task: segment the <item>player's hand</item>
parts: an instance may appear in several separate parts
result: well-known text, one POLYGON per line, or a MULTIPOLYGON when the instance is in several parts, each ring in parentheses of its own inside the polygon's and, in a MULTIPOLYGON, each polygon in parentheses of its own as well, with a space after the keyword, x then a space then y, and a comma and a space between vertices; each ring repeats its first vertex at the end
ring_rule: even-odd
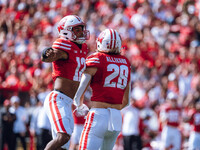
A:
POLYGON ((84 104, 81 105, 76 107, 77 108, 73 111, 75 112, 75 110, 77 114, 78 112, 78 115, 83 116, 87 115, 88 111, 89 113, 89 108, 84 104))
POLYGON ((49 48, 45 48, 42 52, 42 55, 44 59, 48 58, 51 54, 53 51, 53 50, 50 46, 49 48))
POLYGON ((58 51, 54 49, 49 49, 46 53, 46 55, 49 59, 54 60, 56 59, 58 51))
POLYGON ((47 62, 51 62, 55 61, 59 59, 67 59, 67 53, 61 50, 54 49, 50 47, 49 48, 45 48, 42 53, 42 58, 41 56, 42 60, 42 61, 47 62))

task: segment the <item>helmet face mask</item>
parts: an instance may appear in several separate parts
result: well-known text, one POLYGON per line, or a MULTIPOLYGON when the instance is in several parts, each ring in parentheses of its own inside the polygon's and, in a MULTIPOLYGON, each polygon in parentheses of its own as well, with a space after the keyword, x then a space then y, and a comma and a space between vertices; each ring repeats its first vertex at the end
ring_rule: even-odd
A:
POLYGON ((114 53, 119 54, 121 49, 121 38, 119 34, 116 30, 111 29, 107 29, 103 31, 102 31, 98 37, 96 41, 97 45, 97 50, 101 52, 108 53, 114 53))
POLYGON ((84 41, 88 39, 89 39, 89 31, 85 29, 85 26, 81 25, 79 25, 72 28, 72 33, 74 41, 80 44, 83 43, 80 41, 84 41))
POLYGON ((89 36, 89 31, 87 30, 86 29, 85 23, 81 20, 81 18, 75 15, 70 15, 68 16, 67 16, 61 19, 59 23, 58 24, 58 31, 61 38, 65 38, 66 39, 77 43, 80 44, 84 43, 87 39, 88 41, 90 34, 89 36), (73 29, 77 27, 80 26, 82 27, 82 37, 78 37, 74 32, 73 29))

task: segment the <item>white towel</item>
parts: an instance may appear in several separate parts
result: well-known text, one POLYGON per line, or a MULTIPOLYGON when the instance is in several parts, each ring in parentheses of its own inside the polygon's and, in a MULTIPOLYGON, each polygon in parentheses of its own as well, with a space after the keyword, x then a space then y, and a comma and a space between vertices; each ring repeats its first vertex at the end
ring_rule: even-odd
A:
POLYGON ((110 113, 109 121, 108 126, 108 130, 111 131, 121 131, 122 121, 122 117, 120 111, 116 109, 110 108, 108 108, 108 109, 110 113))

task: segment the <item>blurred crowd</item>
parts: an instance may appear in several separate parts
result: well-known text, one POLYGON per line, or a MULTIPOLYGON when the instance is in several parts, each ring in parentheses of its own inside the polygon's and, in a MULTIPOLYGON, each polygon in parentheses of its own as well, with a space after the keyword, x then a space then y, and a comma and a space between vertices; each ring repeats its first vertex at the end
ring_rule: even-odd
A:
MULTIPOLYGON (((156 118, 156 124, 150 126, 156 131, 155 136, 145 135, 143 140, 149 139, 147 143, 151 143, 159 134, 159 113, 163 106, 166 102, 167 96, 171 91, 177 95, 177 102, 180 107, 182 112, 186 112, 190 109, 195 109, 194 102, 200 98, 200 0, 103 0, 4 0, 0 0, 0 106, 3 106, 5 100, 15 96, 19 97, 21 106, 29 110, 29 121, 25 121, 29 128, 31 118, 33 112, 31 108, 37 107, 42 95, 51 90, 53 83, 51 76, 51 63, 42 63, 40 60, 41 51, 45 48, 51 46, 54 40, 58 37, 57 26, 58 21, 64 16, 71 14, 75 14, 79 16, 86 22, 87 28, 90 32, 90 38, 87 42, 90 51, 88 55, 95 52, 96 46, 95 42, 96 38, 101 31, 106 28, 114 28, 120 33, 123 41, 121 54, 126 56, 130 60, 132 67, 132 72, 131 77, 132 81, 131 92, 131 98, 137 107, 144 122, 152 117, 156 118)), ((184 129, 182 133, 184 138, 188 139, 188 133, 184 129)), ((185 128, 185 123, 180 124, 181 128, 185 128)), ((148 145, 152 148, 152 143, 148 145)), ((120 146, 120 139, 118 143, 120 146)))

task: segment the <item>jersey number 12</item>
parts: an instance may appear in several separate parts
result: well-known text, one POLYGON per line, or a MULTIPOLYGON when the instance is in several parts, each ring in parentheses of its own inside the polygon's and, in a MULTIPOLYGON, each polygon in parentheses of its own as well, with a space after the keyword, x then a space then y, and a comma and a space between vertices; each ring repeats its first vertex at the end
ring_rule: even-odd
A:
POLYGON ((81 57, 83 58, 77 57, 76 56, 77 65, 77 69, 76 67, 75 73, 73 79, 75 81, 80 81, 81 80, 81 76, 86 67, 85 60, 85 58, 81 57))

